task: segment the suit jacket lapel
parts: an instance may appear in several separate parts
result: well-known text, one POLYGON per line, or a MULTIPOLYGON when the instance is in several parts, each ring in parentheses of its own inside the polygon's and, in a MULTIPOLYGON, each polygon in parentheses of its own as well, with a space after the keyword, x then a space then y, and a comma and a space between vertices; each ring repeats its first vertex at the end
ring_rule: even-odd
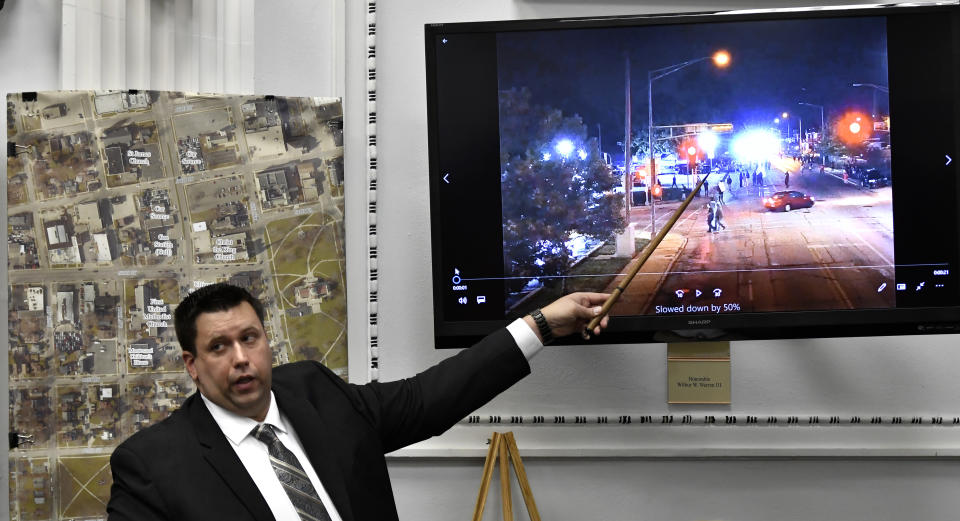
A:
POLYGON ((334 504, 343 521, 353 521, 354 517, 350 505, 346 477, 351 474, 352 459, 339 448, 345 444, 337 439, 337 431, 323 422, 315 409, 303 398, 275 385, 273 389, 278 406, 292 424, 313 467, 334 504))
POLYGON ((262 495, 226 438, 196 392, 184 405, 199 442, 205 459, 233 491, 237 498, 249 511, 255 520, 276 521, 262 495))

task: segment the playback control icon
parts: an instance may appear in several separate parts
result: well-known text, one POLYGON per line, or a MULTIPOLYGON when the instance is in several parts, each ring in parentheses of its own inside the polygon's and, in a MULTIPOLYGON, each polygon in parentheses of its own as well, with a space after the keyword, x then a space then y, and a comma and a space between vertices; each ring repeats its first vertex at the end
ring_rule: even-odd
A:
MULTIPOLYGON (((682 288, 674 291, 674 293, 678 299, 683 299, 691 290, 686 288, 682 288)), ((720 288, 714 288, 711 292, 714 298, 720 298, 724 291, 720 288)), ((704 291, 698 289, 694 289, 693 292, 694 297, 697 298, 704 294, 704 291)))
MULTIPOLYGON (((469 290, 468 286, 461 275, 459 268, 454 268, 453 275, 450 280, 452 284, 452 291, 457 292, 465 292, 469 290)), ((461 305, 468 305, 471 301, 471 297, 467 296, 456 296, 456 302, 461 305)), ((487 304, 487 297, 484 295, 476 295, 474 298, 476 304, 487 304)))
MULTIPOLYGON (((452 284, 451 289, 455 292, 466 292, 468 289, 468 285, 464 283, 459 269, 454 267, 453 274, 450 280, 452 284)), ((469 297, 461 293, 461 296, 457 296, 456 299, 457 303, 461 305, 467 305, 469 302, 469 297)))

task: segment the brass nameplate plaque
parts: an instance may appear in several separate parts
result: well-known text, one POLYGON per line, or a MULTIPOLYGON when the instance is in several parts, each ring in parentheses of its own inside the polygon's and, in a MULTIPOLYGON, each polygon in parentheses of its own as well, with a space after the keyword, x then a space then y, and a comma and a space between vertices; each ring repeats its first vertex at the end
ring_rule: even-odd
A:
POLYGON ((668 359, 722 359, 729 360, 730 356, 730 344, 726 341, 717 341, 715 342, 681 342, 668 344, 668 359))
POLYGON ((696 343, 668 344, 668 403, 675 404, 731 404, 731 374, 728 342, 711 342, 702 344, 696 343))

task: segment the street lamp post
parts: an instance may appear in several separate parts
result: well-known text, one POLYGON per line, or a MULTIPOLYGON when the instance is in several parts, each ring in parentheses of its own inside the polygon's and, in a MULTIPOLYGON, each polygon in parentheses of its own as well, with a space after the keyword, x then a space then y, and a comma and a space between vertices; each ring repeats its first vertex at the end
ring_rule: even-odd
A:
POLYGON ((825 166, 824 143, 825 145, 826 132, 824 116, 824 106, 805 102, 798 102, 799 105, 803 105, 818 108, 820 111, 821 120, 820 135, 820 153, 822 162, 825 166))
POLYGON ((702 57, 661 68, 648 71, 648 142, 649 170, 651 182, 647 188, 651 206, 651 239, 656 233, 656 224, 655 207, 652 190, 656 176, 656 168, 654 154, 653 94, 652 96, 653 81, 662 78, 694 64, 707 60, 712 59, 717 67, 726 67, 730 61, 730 54, 721 50, 710 56, 702 57))
POLYGON ((889 94, 889 89, 888 87, 871 83, 854 83, 850 86, 857 87, 868 87, 873 89, 873 112, 872 116, 876 118, 878 117, 877 98, 877 91, 883 92, 889 94))
POLYGON ((790 133, 788 117, 789 119, 789 113, 784 112, 780 115, 783 122, 784 122, 785 132, 784 148, 786 149, 787 153, 789 153, 788 145, 790 140, 790 133))
MULTIPOLYGON (((788 144, 792 142, 790 135, 789 123, 788 119, 790 116, 788 112, 783 112, 781 116, 786 125, 786 140, 788 144)), ((799 116, 797 116, 798 122, 798 149, 800 149, 802 144, 803 137, 802 120, 799 116)), ((792 157, 792 151, 788 150, 788 157, 792 157)))
POLYGON ((804 137, 802 123, 802 117, 797 116, 798 122, 798 151, 802 153, 802 146, 804 137))

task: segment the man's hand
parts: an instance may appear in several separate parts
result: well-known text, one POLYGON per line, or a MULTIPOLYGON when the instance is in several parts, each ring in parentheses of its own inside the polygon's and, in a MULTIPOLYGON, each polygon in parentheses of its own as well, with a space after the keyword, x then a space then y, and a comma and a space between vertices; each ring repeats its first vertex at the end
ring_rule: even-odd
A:
MULTIPOLYGON (((596 293, 580 292, 563 296, 545 307, 541 310, 554 336, 558 338, 582 331, 592 319, 599 315, 602 305, 611 295, 604 293, 596 293)), ((534 320, 530 315, 525 315, 524 320, 543 342, 543 339, 534 320)), ((602 329, 607 327, 609 316, 604 316, 598 326, 593 329, 593 335, 599 335, 602 329)))

